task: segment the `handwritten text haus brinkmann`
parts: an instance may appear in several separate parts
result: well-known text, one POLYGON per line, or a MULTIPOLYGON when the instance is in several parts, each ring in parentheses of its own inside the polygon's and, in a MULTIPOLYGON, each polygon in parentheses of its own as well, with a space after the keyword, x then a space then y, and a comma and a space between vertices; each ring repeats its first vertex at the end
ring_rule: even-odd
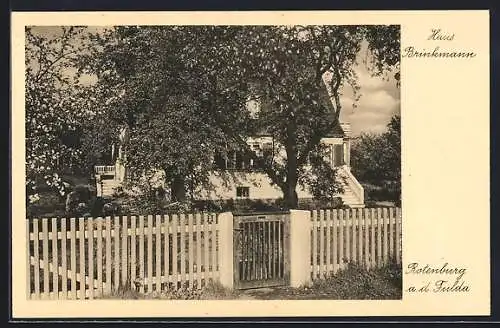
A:
MULTIPOLYGON (((477 54, 474 51, 450 49, 444 49, 439 46, 434 46, 434 48, 417 48, 413 46, 406 46, 402 51, 401 57, 406 58, 447 58, 470 59, 476 57, 477 54)), ((440 29, 431 29, 430 35, 427 37, 427 41, 448 42, 454 41, 455 37, 455 33, 448 33, 444 32, 440 29)))

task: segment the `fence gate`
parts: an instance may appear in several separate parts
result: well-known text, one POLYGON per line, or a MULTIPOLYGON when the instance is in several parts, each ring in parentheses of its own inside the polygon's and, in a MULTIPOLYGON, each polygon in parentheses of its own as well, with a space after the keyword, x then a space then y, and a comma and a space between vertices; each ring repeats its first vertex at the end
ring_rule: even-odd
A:
POLYGON ((262 213, 234 214, 234 288, 239 289, 244 289, 288 285, 290 276, 289 261, 289 212, 273 213, 262 213))

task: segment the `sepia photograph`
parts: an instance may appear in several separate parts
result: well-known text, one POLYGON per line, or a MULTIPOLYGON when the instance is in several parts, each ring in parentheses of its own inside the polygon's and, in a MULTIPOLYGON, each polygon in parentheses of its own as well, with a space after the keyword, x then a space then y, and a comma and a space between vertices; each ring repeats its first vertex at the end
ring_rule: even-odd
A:
POLYGON ((400 25, 182 25, 36 26, 25 27, 25 144, 27 295, 28 300, 139 300, 402 300, 402 275, 401 120, 400 25))

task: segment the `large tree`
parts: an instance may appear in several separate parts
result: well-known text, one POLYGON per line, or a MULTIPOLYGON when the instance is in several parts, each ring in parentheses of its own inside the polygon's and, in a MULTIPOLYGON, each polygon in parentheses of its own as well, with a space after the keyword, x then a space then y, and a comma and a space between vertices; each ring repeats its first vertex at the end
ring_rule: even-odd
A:
MULTIPOLYGON (((127 164, 133 172, 142 173, 161 168, 178 193, 178 198, 182 199, 187 186, 206 183, 212 164, 211 155, 214 150, 237 149, 259 162, 273 183, 282 190, 287 207, 294 208, 297 204, 296 186, 300 183, 311 182, 311 172, 322 172, 331 179, 331 186, 336 186, 335 172, 322 161, 323 151, 320 140, 337 125, 341 110, 340 97, 345 85, 351 85, 354 91, 359 91, 354 66, 363 41, 371 52, 369 65, 374 74, 380 74, 399 63, 399 28, 394 26, 186 26, 165 27, 120 27, 96 40, 103 47, 83 60, 85 67, 98 75, 100 87, 120 94, 108 107, 109 122, 128 125, 131 131, 127 164), (275 157, 263 162, 245 141, 258 130, 272 134, 276 146, 284 150, 284 157, 276 148, 275 157), (257 117, 251 116, 245 105, 250 96, 261 104, 257 117), (324 102, 325 75, 331 100, 324 102)), ((329 188, 329 193, 334 194, 337 188, 329 188)))
POLYGON ((37 188, 42 182, 52 187, 62 195, 66 193, 61 177, 64 171, 76 169, 81 165, 81 139, 85 123, 92 115, 92 92, 80 82, 80 76, 74 73, 74 67, 79 55, 88 48, 86 29, 77 27, 63 27, 51 34, 41 33, 36 29, 28 27, 25 32, 25 93, 26 169, 26 188, 28 199, 37 195, 37 188))
MULTIPOLYGON (((282 159, 268 162, 264 167, 265 171, 274 183, 282 190, 286 206, 290 208, 296 207, 298 202, 296 189, 298 184, 314 183, 314 176, 323 175, 319 179, 329 178, 326 184, 334 187, 324 190, 330 195, 325 195, 320 191, 318 196, 333 196, 339 189, 335 171, 321 160, 325 154, 320 140, 333 131, 338 124, 341 111, 340 97, 345 87, 350 84, 356 96, 359 88, 355 67, 362 44, 365 41, 370 52, 368 65, 374 75, 381 75, 399 64, 399 28, 395 26, 283 26, 271 27, 265 26, 242 29, 240 37, 243 67, 249 67, 245 77, 252 81, 257 81, 255 93, 262 105, 257 120, 259 125, 272 135, 276 142, 283 147, 286 155, 282 159), (321 100, 325 92, 325 80, 330 98, 327 102, 321 100)), ((228 129, 227 132, 245 148, 244 136, 228 129)), ((248 154, 255 157, 252 151, 246 146, 248 154)))
POLYGON ((102 132, 108 130, 117 131, 125 125, 130 131, 130 138, 127 143, 127 164, 130 181, 134 182, 159 170, 165 173, 165 177, 172 188, 174 200, 185 200, 187 191, 197 186, 208 183, 208 172, 213 169, 213 151, 222 151, 231 146, 224 129, 247 131, 249 114, 245 109, 247 84, 239 67, 230 64, 234 47, 230 47, 235 30, 208 26, 195 27, 119 27, 108 33, 103 33, 94 40, 103 47, 81 59, 81 70, 97 75, 100 88, 114 91, 117 96, 106 101, 106 110, 98 130, 102 132))

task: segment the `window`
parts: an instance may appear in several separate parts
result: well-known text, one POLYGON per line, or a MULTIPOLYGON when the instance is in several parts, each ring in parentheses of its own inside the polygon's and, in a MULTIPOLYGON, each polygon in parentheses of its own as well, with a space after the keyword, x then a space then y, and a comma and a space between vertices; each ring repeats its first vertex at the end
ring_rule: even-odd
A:
POLYGON ((334 166, 336 167, 344 165, 344 160, 343 145, 341 144, 336 144, 334 147, 334 166))
POLYGON ((236 188, 236 197, 241 198, 248 198, 249 196, 249 187, 242 187, 240 186, 236 188))
POLYGON ((225 155, 217 151, 214 157, 214 164, 216 169, 220 169, 221 170, 226 169, 226 159, 225 155))
POLYGON ((250 167, 250 157, 244 152, 237 152, 236 155, 236 169, 243 170, 249 169, 250 167))
POLYGON ((227 160, 227 169, 236 169, 236 153, 235 151, 231 151, 228 153, 227 160))

